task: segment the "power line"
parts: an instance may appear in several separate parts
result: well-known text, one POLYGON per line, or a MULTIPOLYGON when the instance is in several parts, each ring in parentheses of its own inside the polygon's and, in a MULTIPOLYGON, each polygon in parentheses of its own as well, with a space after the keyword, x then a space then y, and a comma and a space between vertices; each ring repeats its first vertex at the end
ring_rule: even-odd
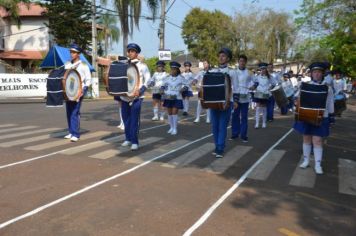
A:
POLYGON ((166 21, 166 22, 178 28, 182 29, 182 27, 178 25, 167 20, 166 21))
POLYGON ((184 0, 181 1, 184 3, 192 9, 194 8, 194 7, 184 0))
POLYGON ((0 38, 10 37, 11 36, 25 33, 35 31, 46 28, 49 28, 46 26, 42 27, 41 27, 34 29, 20 32, 8 35, 0 36, 0 38))
POLYGON ((177 0, 173 0, 173 1, 166 11, 166 15, 168 12, 171 8, 175 2, 177 0))

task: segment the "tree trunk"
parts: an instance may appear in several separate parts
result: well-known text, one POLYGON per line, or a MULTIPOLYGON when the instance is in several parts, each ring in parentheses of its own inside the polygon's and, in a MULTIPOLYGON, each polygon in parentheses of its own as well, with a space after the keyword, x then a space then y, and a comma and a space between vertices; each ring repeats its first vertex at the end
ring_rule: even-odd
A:
POLYGON ((128 33, 124 33, 123 36, 123 56, 126 56, 126 52, 127 48, 126 50, 128 43, 128 33))
POLYGON ((107 58, 108 54, 108 35, 105 31, 105 37, 104 35, 105 39, 104 45, 105 55, 107 58))

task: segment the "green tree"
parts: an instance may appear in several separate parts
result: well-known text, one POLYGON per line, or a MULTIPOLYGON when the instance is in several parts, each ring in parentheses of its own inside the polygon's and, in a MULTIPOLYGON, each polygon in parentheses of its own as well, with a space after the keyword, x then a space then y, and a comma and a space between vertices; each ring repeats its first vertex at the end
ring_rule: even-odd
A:
POLYGON ((6 10, 9 14, 10 20, 11 22, 15 22, 17 25, 19 29, 21 25, 21 20, 19 16, 19 5, 20 3, 24 3, 29 7, 30 0, 0 0, 0 7, 2 7, 6 9, 6 10))
POLYGON ((325 52, 326 55, 324 60, 329 60, 335 67, 339 67, 344 72, 352 77, 356 77, 356 70, 355 66, 356 62, 356 47, 355 43, 356 37, 356 4, 354 0, 326 0, 322 1, 308 0, 304 0, 298 11, 294 11, 297 17, 296 22, 299 28, 310 40, 314 40, 320 50, 325 52))
POLYGON ((186 45, 193 56, 199 59, 208 59, 213 64, 217 64, 217 52, 222 47, 228 47, 232 49, 235 56, 237 53, 236 35, 232 26, 232 18, 220 11, 216 11, 212 12, 198 8, 193 8, 185 17, 182 28, 182 36, 186 45))
POLYGON ((98 22, 98 23, 102 28, 98 33, 98 40, 100 41, 104 41, 104 53, 107 57, 108 53, 108 49, 110 45, 114 42, 118 42, 119 40, 120 35, 120 31, 118 27, 116 26, 117 22, 117 18, 116 17, 109 14, 103 14, 100 18, 98 22))
POLYGON ((86 50, 89 49, 91 42, 92 37, 91 28, 91 2, 84 0, 46 0, 42 1, 44 6, 48 9, 46 16, 48 17, 49 23, 47 26, 49 27, 49 32, 54 38, 55 42, 61 45, 68 45, 73 42, 75 42, 81 47, 86 50))

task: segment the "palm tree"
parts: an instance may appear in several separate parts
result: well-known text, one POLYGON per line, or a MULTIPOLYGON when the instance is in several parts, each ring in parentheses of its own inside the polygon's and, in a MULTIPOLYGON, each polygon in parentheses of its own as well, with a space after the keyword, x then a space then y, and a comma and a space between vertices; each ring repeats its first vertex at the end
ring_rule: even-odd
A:
POLYGON ((120 35, 120 31, 118 27, 116 26, 117 22, 117 18, 109 14, 105 14, 100 17, 98 24, 99 23, 101 25, 102 29, 98 34, 98 40, 103 41, 104 41, 104 52, 106 56, 108 55, 108 51, 109 43, 111 47, 112 42, 118 42, 119 40, 120 35))

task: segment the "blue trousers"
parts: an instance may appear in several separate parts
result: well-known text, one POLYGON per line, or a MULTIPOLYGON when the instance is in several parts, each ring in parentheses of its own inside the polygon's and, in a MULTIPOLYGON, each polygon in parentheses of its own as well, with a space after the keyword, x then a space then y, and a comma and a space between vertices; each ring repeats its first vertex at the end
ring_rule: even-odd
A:
POLYGON ((215 151, 220 154, 223 153, 225 146, 225 141, 227 134, 227 126, 228 126, 231 114, 231 108, 226 109, 228 110, 223 110, 223 111, 215 109, 211 109, 210 115, 212 126, 212 131, 214 139, 215 145, 215 151))
POLYGON ((122 106, 121 110, 122 114, 122 118, 125 126, 125 140, 130 142, 133 144, 139 144, 138 139, 139 130, 140 122, 140 117, 141 107, 143 99, 135 99, 130 106, 130 102, 122 101, 122 106))
POLYGON ((293 108, 294 102, 292 99, 290 99, 288 105, 280 108, 281 112, 281 115, 286 115, 288 112, 288 110, 293 108))
POLYGON ((248 116, 249 104, 248 102, 246 103, 238 103, 238 108, 233 110, 232 117, 231 125, 232 127, 232 138, 237 138, 241 133, 241 138, 243 139, 247 139, 248 121, 248 116))
POLYGON ((268 98, 267 107, 267 120, 269 121, 274 119, 274 114, 275 100, 273 96, 270 96, 269 100, 268 98))
MULTIPOLYGON (((66 101, 66 109, 67 121, 69 133, 78 138, 80 138, 80 110, 82 101, 84 96, 82 96, 79 101, 80 102, 72 101, 66 101)), ((85 94, 87 90, 87 88, 84 88, 83 94, 85 94)))

